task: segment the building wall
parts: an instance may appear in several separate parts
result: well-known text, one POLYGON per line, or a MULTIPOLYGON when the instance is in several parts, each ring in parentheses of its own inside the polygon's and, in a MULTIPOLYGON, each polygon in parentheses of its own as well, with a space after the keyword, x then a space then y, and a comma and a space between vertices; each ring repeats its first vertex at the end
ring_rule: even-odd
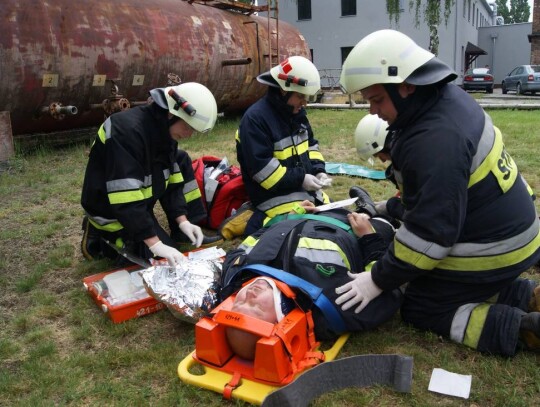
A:
POLYGON ((522 23, 518 24, 512 24, 495 26, 480 28, 478 34, 478 46, 488 52, 488 55, 480 56, 477 60, 476 66, 482 67, 487 64, 492 68, 495 84, 500 85, 503 79, 512 69, 518 65, 531 63, 531 45, 528 40, 528 37, 531 33, 532 27, 532 23, 522 23))
MULTIPOLYGON (((409 11, 409 0, 402 0, 403 10, 397 23, 389 19, 385 0, 357 0, 357 15, 341 17, 341 0, 311 0, 312 14, 311 20, 302 21, 298 20, 297 0, 279 0, 279 20, 286 21, 297 27, 305 38, 313 54, 313 61, 319 70, 340 70, 342 65, 341 54, 341 47, 352 47, 361 39, 373 31, 389 28, 401 31, 411 37, 422 47, 429 48, 429 32, 423 19, 418 29, 414 27, 414 10, 409 11)), ((478 25, 494 24, 494 17, 488 2, 484 0, 456 0, 447 24, 442 23, 439 29, 439 50, 438 57, 456 70, 460 76, 456 82, 461 83, 464 67, 465 49, 468 42, 478 46, 478 25)), ((266 2, 259 0, 260 5, 266 2)))

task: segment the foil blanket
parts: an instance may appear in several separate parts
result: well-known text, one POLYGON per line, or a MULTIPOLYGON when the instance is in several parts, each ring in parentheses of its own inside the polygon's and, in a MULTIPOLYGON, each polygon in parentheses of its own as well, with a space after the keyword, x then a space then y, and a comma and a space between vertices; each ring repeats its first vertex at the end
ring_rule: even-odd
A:
POLYGON ((141 271, 142 278, 147 292, 157 300, 165 304, 174 316, 179 319, 195 324, 200 318, 207 315, 217 304, 217 292, 219 279, 223 264, 218 260, 188 260, 175 267, 167 265, 157 265, 141 271))

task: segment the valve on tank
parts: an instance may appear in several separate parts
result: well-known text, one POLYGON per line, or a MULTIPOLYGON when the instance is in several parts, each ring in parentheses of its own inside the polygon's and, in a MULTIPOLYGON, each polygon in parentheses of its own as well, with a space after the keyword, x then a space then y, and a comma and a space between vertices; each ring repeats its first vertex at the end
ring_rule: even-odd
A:
POLYGON ((42 113, 47 113, 51 115, 54 119, 59 120, 64 119, 66 115, 71 116, 78 114, 78 107, 69 105, 64 107, 61 102, 54 102, 47 106, 42 108, 42 113))
POLYGON ((114 113, 130 109, 131 105, 128 99, 123 97, 124 96, 118 93, 118 87, 113 81, 111 88, 111 97, 102 101, 102 107, 108 117, 114 113))

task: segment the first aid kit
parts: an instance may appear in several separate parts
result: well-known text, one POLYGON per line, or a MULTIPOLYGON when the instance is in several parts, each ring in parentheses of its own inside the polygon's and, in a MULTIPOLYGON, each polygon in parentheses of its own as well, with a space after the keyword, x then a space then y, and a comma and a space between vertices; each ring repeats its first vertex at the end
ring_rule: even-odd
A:
POLYGON ((146 315, 151 314, 166 308, 165 305, 158 301, 148 294, 144 286, 140 273, 142 269, 139 265, 130 267, 122 268, 96 274, 83 279, 83 285, 93 300, 106 315, 110 318, 113 323, 120 323, 130 319, 137 318, 146 315))

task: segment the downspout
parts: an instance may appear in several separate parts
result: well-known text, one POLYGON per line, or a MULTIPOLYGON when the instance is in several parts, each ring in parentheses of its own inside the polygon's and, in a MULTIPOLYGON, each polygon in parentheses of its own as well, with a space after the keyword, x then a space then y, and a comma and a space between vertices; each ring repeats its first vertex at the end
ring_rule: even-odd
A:
POLYGON ((458 20, 459 22, 458 16, 459 12, 458 7, 458 1, 456 1, 456 8, 455 13, 456 11, 455 20, 454 41, 453 59, 454 61, 454 71, 458 72, 457 71, 457 65, 456 67, 457 60, 456 55, 457 51, 458 31, 458 20))

